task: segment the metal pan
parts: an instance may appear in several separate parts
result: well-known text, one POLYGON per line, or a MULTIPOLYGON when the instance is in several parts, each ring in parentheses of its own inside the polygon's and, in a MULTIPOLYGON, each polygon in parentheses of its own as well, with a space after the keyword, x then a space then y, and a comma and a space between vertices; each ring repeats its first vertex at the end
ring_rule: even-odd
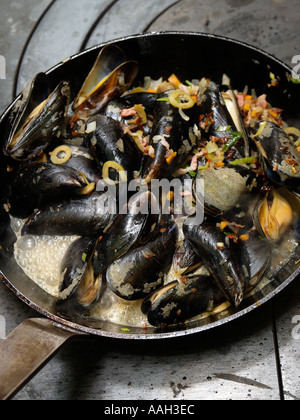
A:
MULTIPOLYGON (((107 322, 74 320, 71 322, 60 317, 56 311, 56 299, 47 294, 32 282, 18 266, 12 256, 13 246, 15 239, 7 217, 0 229, 0 273, 4 282, 18 298, 38 312, 43 317, 26 321, 17 328, 0 346, 0 399, 7 399, 14 395, 68 339, 79 334, 89 334, 114 338, 135 340, 172 338, 197 333, 220 326, 244 315, 271 299, 295 279, 300 273, 300 267, 296 264, 300 259, 299 245, 288 262, 271 278, 269 283, 258 292, 244 301, 238 309, 230 308, 223 312, 207 318, 174 327, 164 329, 152 328, 131 328, 126 332, 122 326, 107 322)), ((287 81, 286 73, 291 74, 291 69, 279 60, 267 53, 238 41, 218 36, 199 33, 165 32, 132 36, 112 41, 123 49, 128 59, 136 59, 140 64, 140 80, 149 74, 153 78, 166 77, 173 73, 186 79, 205 76, 220 83, 224 72, 230 77, 234 88, 243 90, 246 85, 255 89, 258 94, 266 93, 273 106, 283 108, 285 112, 285 117, 291 124, 300 126, 300 86, 287 81), (281 81, 278 87, 267 87, 270 83, 270 72, 280 77, 281 81)), ((70 80, 72 95, 75 96, 82 84, 99 51, 106 44, 102 44, 75 56, 57 65, 48 71, 54 88, 61 80, 70 80)), ((8 121, 11 105, 0 119, 0 144, 2 144, 1 134, 8 121)), ((5 183, 5 169, 2 164, 1 179, 5 183)))

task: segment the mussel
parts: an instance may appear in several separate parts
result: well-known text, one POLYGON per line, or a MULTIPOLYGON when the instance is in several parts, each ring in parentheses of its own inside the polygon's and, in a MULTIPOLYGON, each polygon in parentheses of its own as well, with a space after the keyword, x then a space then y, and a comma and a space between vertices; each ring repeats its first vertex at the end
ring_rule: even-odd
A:
POLYGON ((90 119, 87 123, 88 133, 85 138, 85 143, 91 151, 102 168, 102 178, 109 184, 114 184, 118 182, 125 182, 134 179, 134 172, 140 170, 142 156, 136 145, 128 134, 125 134, 120 124, 114 120, 104 115, 98 115, 90 119))
POLYGON ((216 285, 212 277, 203 275, 193 275, 183 277, 178 280, 168 284, 153 293, 145 299, 142 305, 142 311, 147 315, 149 323, 154 326, 160 326, 176 324, 184 322, 206 311, 212 311, 214 307, 224 301, 224 297, 220 290, 216 285))
POLYGON ((288 229, 292 226, 295 219, 299 213, 299 203, 296 197, 286 191, 274 189, 265 194, 264 198, 258 202, 257 206, 254 212, 254 220, 257 228, 262 235, 271 240, 280 240, 288 229))
POLYGON ((222 291, 227 300, 236 307, 240 305, 244 298, 245 292, 249 282, 250 276, 250 265, 249 256, 245 247, 242 241, 229 239, 223 231, 217 227, 214 220, 207 219, 200 225, 194 225, 186 221, 183 226, 183 231, 186 237, 193 245, 196 251, 205 261, 209 270, 222 291))
POLYGON ((96 186, 101 179, 101 171, 94 157, 91 153, 88 148, 82 145, 76 145, 69 142, 65 142, 61 144, 52 151, 49 152, 50 157, 50 161, 55 164, 61 165, 72 168, 83 174, 86 178, 89 183, 93 183, 96 186))
MULTIPOLYGON (((122 111, 134 109, 135 106, 142 106, 147 116, 149 114, 153 116, 156 103, 159 96, 157 93, 141 92, 136 93, 130 93, 120 97, 114 100, 110 101, 104 110, 105 115, 109 117, 114 119, 119 122, 123 121, 122 122, 130 127, 133 121, 130 118, 131 116, 129 112, 122 112, 122 111)), ((134 118, 137 118, 134 116, 134 112, 132 112, 134 118)))
POLYGON ((11 181, 8 189, 6 202, 11 214, 17 217, 25 218, 32 214, 35 209, 40 208, 48 204, 54 203, 77 195, 86 185, 84 177, 81 173, 71 168, 54 165, 50 163, 31 163, 14 171, 11 175, 11 181))
POLYGON ((173 256, 172 267, 169 274, 169 278, 178 277, 188 274, 194 271, 203 264, 202 258, 196 253, 194 248, 190 241, 185 238, 181 239, 183 240, 177 242, 177 246, 173 256))
POLYGON ((115 217, 114 204, 114 199, 107 194, 93 192, 92 194, 83 197, 67 200, 35 211, 26 221, 22 230, 22 235, 28 234, 39 235, 58 235, 99 236, 103 230, 108 227, 115 217))
POLYGON ((198 101, 200 120, 200 129, 202 127, 203 135, 207 137, 212 136, 218 138, 228 138, 233 135, 239 133, 239 138, 225 155, 226 160, 240 159, 249 156, 249 143, 247 135, 242 123, 242 119, 234 97, 234 93, 230 90, 223 94, 217 84, 211 81, 210 81, 202 95, 201 94, 198 101))
POLYGON ((57 305, 58 312, 67 317, 72 317, 86 314, 98 301, 102 288, 102 276, 95 277, 92 267, 91 260, 96 243, 96 238, 84 237, 77 240, 71 244, 63 259, 61 267, 61 278, 59 298, 57 305))
POLYGON ((180 113, 180 109, 173 106, 168 99, 173 92, 163 92, 158 99, 154 111, 154 119, 153 128, 151 134, 150 143, 154 150, 154 155, 147 158, 143 165, 142 172, 142 176, 148 184, 153 179, 169 178, 176 170, 183 165, 190 154, 193 147, 193 144, 190 138, 190 128, 194 126, 195 106, 185 110, 186 119, 180 113))
POLYGON ((175 222, 170 222, 159 224, 142 245, 128 253, 121 258, 115 261, 108 269, 106 275, 110 288, 120 297, 126 300, 137 300, 145 297, 163 285, 164 274, 171 265, 172 257, 174 253, 177 236, 177 226, 175 222))
POLYGON ((151 192, 147 191, 145 192, 138 193, 129 199, 128 203, 121 210, 114 220, 114 221, 104 232, 96 248, 93 260, 93 267, 96 274, 104 273, 112 263, 127 253, 132 248, 138 245, 139 241, 143 237, 143 233, 146 228, 148 220, 151 219, 150 211, 151 203, 153 198, 151 192))
POLYGON ((7 125, 9 132, 5 134, 4 153, 16 160, 29 160, 35 157, 45 150, 51 141, 55 140, 57 133, 64 121, 66 110, 70 100, 70 87, 68 82, 61 82, 51 94, 48 75, 40 72, 27 87, 23 91, 20 98, 13 107, 7 125))
POLYGON ((139 67, 137 62, 133 61, 126 61, 126 57, 121 49, 112 45, 108 45, 101 50, 91 70, 77 96, 72 106, 73 110, 80 118, 85 119, 96 114, 111 100, 125 92, 131 85, 137 75, 139 67))
POLYGON ((256 145, 258 150, 264 159, 265 169, 266 173, 270 180, 280 185, 284 185, 290 187, 299 187, 300 179, 300 155, 289 136, 281 127, 274 123, 266 121, 258 122, 254 129, 255 133, 252 137, 256 145))

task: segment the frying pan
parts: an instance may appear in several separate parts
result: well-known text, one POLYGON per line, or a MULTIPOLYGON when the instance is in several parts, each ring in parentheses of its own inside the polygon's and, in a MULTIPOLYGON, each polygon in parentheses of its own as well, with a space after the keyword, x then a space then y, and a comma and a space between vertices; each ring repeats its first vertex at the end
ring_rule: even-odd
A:
MULTIPOLYGON (((295 279, 300 274, 300 268, 297 263, 300 259, 299 245, 288 262, 274 274, 267 285, 250 297, 246 299, 238 309, 230 308, 225 311, 207 318, 168 328, 127 328, 108 322, 78 319, 66 320, 56 313, 56 299, 47 294, 25 275, 12 257, 15 238, 10 226, 8 216, 4 215, 0 228, 0 273, 3 281, 17 297, 39 313, 42 317, 27 320, 16 328, 0 345, 0 399, 10 399, 53 355, 68 340, 80 334, 135 340, 163 339, 197 333, 220 326, 244 315, 271 299, 295 279)), ((245 43, 219 36, 199 33, 179 32, 159 32, 121 38, 111 42, 122 48, 128 59, 138 60, 140 66, 139 81, 149 74, 154 80, 174 73, 183 80, 206 77, 220 83, 224 72, 229 76, 233 87, 242 91, 246 85, 260 94, 266 93, 272 106, 285 109, 284 119, 291 125, 300 127, 300 85, 289 82, 286 75, 291 73, 291 69, 282 62, 271 55, 245 43), (278 87, 270 87, 270 72, 281 78, 278 87)), ((99 52, 106 42, 65 60, 48 71, 53 90, 62 79, 70 81, 73 99, 79 90, 99 52)), ((17 98, 0 119, 0 145, 2 145, 1 133, 8 122, 8 115, 17 98)), ((6 169, 4 163, 0 167, 1 182, 5 183, 6 169)))

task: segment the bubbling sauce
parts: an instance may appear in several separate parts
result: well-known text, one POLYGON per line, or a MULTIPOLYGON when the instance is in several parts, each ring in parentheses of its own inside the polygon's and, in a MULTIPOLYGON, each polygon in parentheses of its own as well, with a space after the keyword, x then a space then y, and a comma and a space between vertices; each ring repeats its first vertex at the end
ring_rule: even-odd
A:
MULTIPOLYGON (((78 237, 76 236, 41 236, 29 235, 21 236, 20 232, 22 228, 23 223, 20 219, 11 218, 11 226, 17 236, 17 240, 15 244, 14 251, 15 260, 29 278, 46 292, 55 297, 59 297, 60 279, 60 269, 63 258, 68 248, 78 237)), ((98 304, 91 310, 90 315, 93 319, 104 321, 108 321, 126 327, 136 327, 145 328, 149 326, 147 316, 142 313, 141 308, 143 300, 131 301, 127 301, 120 298, 107 286, 98 304)), ((289 234, 278 247, 273 246, 273 255, 270 267, 259 283, 246 297, 251 295, 260 290, 272 281, 272 277, 288 261, 298 245, 292 234, 289 234)), ((231 304, 225 302, 209 312, 204 312, 188 321, 193 321, 205 318, 223 312, 226 316, 226 311, 231 304)), ((168 282, 167 276, 165 281, 168 282)), ((200 270, 204 270, 203 266, 200 270)))

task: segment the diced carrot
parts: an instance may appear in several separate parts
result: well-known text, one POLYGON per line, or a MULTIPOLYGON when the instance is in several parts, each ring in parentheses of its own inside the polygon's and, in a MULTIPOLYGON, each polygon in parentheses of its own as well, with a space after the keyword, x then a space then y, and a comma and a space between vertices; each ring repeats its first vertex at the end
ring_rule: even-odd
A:
POLYGON ((224 167, 225 163, 224 165, 224 162, 218 161, 216 162, 214 162, 214 167, 224 167))
POLYGON ((268 109, 268 113, 275 118, 279 117, 278 116, 278 114, 272 110, 270 109, 269 111, 268 109))
POLYGON ((173 201, 174 197, 174 191, 169 191, 169 192, 166 197, 167 200, 169 201, 173 201))
POLYGON ((249 234, 244 234, 240 236, 240 239, 243 241, 249 241, 250 237, 249 234))
POLYGON ((300 154, 300 145, 298 148, 297 146, 297 150, 300 154))
POLYGON ((228 226, 229 222, 225 221, 221 221, 221 228, 222 230, 226 228, 228 226))
POLYGON ((245 98, 245 100, 251 101, 253 99, 251 95, 246 95, 245 98))
POLYGON ((171 164, 177 155, 177 152, 175 152, 169 156, 166 160, 169 165, 171 164))
POLYGON ((247 112, 250 110, 251 104, 249 103, 244 103, 243 108, 244 111, 247 112))
POLYGON ((148 90, 147 88, 147 92, 150 93, 156 93, 156 90, 152 89, 149 88, 148 90))
POLYGON ((177 86, 181 83, 180 81, 175 74, 172 74, 168 79, 169 82, 174 85, 177 86))

